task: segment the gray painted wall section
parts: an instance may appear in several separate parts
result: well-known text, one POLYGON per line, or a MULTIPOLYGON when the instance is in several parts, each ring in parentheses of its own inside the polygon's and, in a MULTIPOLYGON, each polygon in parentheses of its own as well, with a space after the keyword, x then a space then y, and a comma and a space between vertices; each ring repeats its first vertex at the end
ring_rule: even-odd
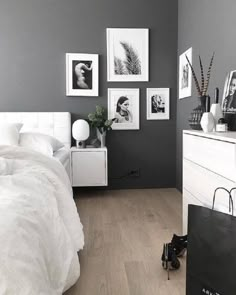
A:
MULTIPOLYGON (((199 70, 198 56, 200 53, 207 72, 207 70, 213 50, 215 53, 215 60, 212 70, 211 81, 209 87, 209 94, 213 99, 214 93, 214 88, 219 86, 220 92, 220 98, 222 98, 224 83, 227 72, 232 70, 236 70, 236 34, 235 30, 236 20, 235 16, 236 4, 236 0, 228 0, 224 1, 220 0, 179 0, 178 9, 178 55, 182 53, 190 47, 193 47, 193 67, 199 70)), ((197 106, 197 94, 193 83, 192 97, 183 99, 177 101, 177 144, 176 148, 177 156, 176 168, 177 184, 178 189, 182 189, 182 129, 189 129, 188 121, 188 117, 192 109, 197 106)))
POLYGON ((176 80, 177 62, 176 58, 177 44, 177 18, 178 2, 171 0, 128 0, 101 0, 97 1, 91 0, 2 0, 0 6, 0 67, 1 111, 68 111, 72 113, 74 118, 86 118, 88 113, 94 110, 96 104, 107 106, 107 87, 136 87, 141 89, 140 106, 141 129, 137 131, 113 131, 108 134, 107 143, 109 151, 109 177, 118 178, 132 169, 140 168, 140 178, 134 178, 110 179, 110 186, 114 188, 149 187, 175 187, 176 109, 176 80), (107 83, 106 74, 106 31, 107 27, 133 27, 150 28, 150 82, 134 83, 107 83), (84 53, 98 53, 100 57, 100 97, 65 97, 65 52, 84 53), (146 121, 146 87, 171 87, 171 121, 146 121))

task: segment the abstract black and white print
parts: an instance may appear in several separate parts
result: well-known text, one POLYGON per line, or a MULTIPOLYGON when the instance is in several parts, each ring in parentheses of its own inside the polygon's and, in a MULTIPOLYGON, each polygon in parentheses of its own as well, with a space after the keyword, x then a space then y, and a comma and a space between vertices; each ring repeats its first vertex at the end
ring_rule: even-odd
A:
POLYGON ((182 90, 183 88, 187 88, 189 83, 188 78, 189 80, 189 67, 188 63, 186 63, 182 65, 182 70, 181 85, 182 90))
POLYGON ((179 99, 191 96, 192 84, 192 74, 187 60, 186 57, 187 56, 191 64, 192 62, 192 48, 190 48, 182 54, 180 55, 179 60, 179 99))
POLYGON ((154 113, 165 113, 165 97, 162 95, 155 94, 151 96, 151 112, 154 113))
POLYGON ((147 103, 146 101, 147 107, 147 120, 168 120, 169 118, 169 88, 147 88, 147 103))
POLYGON ((98 54, 92 54, 70 53, 66 53, 66 92, 67 96, 98 96, 99 77, 98 70, 98 54))
POLYGON ((107 41, 108 59, 107 63, 108 67, 108 81, 148 81, 148 29, 107 29, 107 41))
POLYGON ((72 66, 73 74, 72 72, 73 78, 73 89, 92 89, 92 61, 78 60, 73 60, 72 62, 72 66))

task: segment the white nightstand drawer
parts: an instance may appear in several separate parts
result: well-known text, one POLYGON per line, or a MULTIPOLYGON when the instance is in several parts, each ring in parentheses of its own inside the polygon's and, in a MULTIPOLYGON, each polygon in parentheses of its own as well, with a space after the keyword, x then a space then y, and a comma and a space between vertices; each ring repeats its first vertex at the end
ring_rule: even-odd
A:
POLYGON ((71 152, 71 163, 72 167, 71 171, 72 175, 72 186, 107 186, 107 151, 104 149, 91 149, 86 152, 86 149, 82 150, 78 149, 72 149, 71 152))
POLYGON ((236 144, 232 143, 196 136, 185 134, 183 136, 183 157, 198 164, 223 176, 231 180, 236 181, 236 144))

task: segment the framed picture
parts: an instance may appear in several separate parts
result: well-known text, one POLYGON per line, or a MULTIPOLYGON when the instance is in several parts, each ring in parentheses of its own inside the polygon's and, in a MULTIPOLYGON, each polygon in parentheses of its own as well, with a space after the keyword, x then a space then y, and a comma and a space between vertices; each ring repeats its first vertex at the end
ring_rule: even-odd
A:
POLYGON ((180 55, 179 60, 179 99, 180 99, 191 96, 192 90, 192 73, 186 57, 187 56, 191 64, 192 64, 192 48, 190 48, 182 54, 180 55))
POLYGON ((149 29, 137 29, 115 28, 107 28, 107 81, 149 81, 149 29))
POLYGON ((112 129, 117 130, 135 130, 139 129, 139 89, 127 88, 129 89, 112 88, 108 88, 108 119, 115 119, 112 126, 112 129))
POLYGON ((98 96, 98 54, 87 54, 67 53, 66 56, 66 96, 98 96))
POLYGON ((147 88, 146 98, 147 112, 147 120, 169 120, 170 116, 170 107, 169 88, 147 88))
POLYGON ((225 82, 223 95, 222 102, 222 108, 223 112, 228 113, 236 113, 236 69, 235 71, 231 71, 227 76, 225 82))

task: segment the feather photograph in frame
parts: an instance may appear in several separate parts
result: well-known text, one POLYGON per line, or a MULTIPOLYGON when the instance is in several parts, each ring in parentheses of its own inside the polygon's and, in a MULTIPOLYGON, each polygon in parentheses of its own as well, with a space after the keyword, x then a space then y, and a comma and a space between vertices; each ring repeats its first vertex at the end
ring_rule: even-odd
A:
POLYGON ((149 81, 149 29, 140 29, 112 28, 108 28, 107 31, 107 81, 120 81, 124 82, 133 81, 149 81))

